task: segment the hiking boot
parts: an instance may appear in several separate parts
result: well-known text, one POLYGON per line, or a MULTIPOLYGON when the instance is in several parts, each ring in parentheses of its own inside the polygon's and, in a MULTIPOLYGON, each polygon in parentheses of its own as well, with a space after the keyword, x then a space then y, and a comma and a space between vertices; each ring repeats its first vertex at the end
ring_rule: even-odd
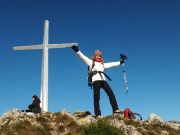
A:
POLYGON ((102 119, 104 117, 100 115, 99 115, 95 117, 97 118, 95 119, 102 119))
POLYGON ((101 115, 97 115, 92 117, 96 118, 94 119, 98 118, 102 118, 102 116, 101 115))
POLYGON ((122 111, 118 110, 114 110, 116 111, 113 111, 113 113, 120 113, 122 111))

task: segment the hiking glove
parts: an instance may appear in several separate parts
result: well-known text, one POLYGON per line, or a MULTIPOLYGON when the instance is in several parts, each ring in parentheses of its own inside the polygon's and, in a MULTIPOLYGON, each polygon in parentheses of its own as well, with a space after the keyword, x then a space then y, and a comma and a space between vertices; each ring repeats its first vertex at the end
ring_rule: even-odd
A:
POLYGON ((120 64, 123 64, 125 62, 122 60, 121 59, 120 64))
POLYGON ((75 52, 78 52, 79 51, 78 46, 74 45, 71 47, 75 52))

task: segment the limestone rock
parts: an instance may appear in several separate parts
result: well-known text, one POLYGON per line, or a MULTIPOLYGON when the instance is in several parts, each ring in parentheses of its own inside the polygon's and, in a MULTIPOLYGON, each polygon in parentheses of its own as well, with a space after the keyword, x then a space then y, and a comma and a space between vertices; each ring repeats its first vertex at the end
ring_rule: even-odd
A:
POLYGON ((149 123, 164 123, 164 122, 159 116, 154 113, 151 113, 148 120, 149 123))
MULTIPOLYGON (((74 133, 76 132, 72 132, 79 126, 88 126, 88 124, 94 123, 100 121, 108 122, 110 124, 118 128, 126 135, 141 135, 148 133, 157 134, 156 129, 152 130, 152 126, 155 124, 159 124, 160 128, 162 125, 161 131, 157 131, 163 135, 169 135, 172 130, 177 130, 177 135, 178 134, 180 129, 180 122, 176 121, 170 121, 166 122, 162 120, 159 116, 154 113, 150 114, 149 118, 150 119, 141 121, 136 119, 131 120, 123 117, 123 111, 120 113, 113 115, 106 116, 96 117, 88 111, 82 111, 78 110, 72 114, 67 110, 65 109, 55 113, 49 112, 42 112, 39 114, 30 113, 26 112, 22 112, 18 109, 14 108, 15 109, 10 110, 3 114, 0 118, 0 134, 7 134, 3 131, 6 131, 10 127, 14 125, 19 124, 18 122, 23 123, 24 121, 28 121, 34 130, 34 128, 35 128, 46 131, 46 134, 55 135, 75 134, 74 133), (148 130, 148 126, 149 126, 151 130, 149 132, 148 130), (163 128, 168 127, 165 129, 163 128)), ((19 133, 14 131, 13 130, 14 134, 19 133)))

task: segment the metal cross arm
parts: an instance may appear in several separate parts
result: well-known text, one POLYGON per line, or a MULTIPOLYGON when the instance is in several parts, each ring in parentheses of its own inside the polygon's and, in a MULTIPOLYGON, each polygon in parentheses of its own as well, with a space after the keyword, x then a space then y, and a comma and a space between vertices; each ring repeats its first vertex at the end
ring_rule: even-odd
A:
MULTIPOLYGON (((32 50, 43 49, 44 48, 43 44, 41 45, 35 45, 23 46, 19 46, 13 47, 13 50, 32 50)), ((50 49, 53 48, 68 48, 69 46, 69 48, 73 46, 74 45, 78 46, 78 43, 66 43, 62 44, 49 44, 45 46, 50 49)))

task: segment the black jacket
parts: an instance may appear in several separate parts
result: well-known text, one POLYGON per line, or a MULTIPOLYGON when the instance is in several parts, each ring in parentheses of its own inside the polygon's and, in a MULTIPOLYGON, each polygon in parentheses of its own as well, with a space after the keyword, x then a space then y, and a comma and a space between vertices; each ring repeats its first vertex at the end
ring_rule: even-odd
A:
POLYGON ((40 103, 41 103, 40 99, 38 98, 36 98, 32 101, 34 102, 27 107, 33 112, 36 113, 40 113, 41 111, 40 103))

